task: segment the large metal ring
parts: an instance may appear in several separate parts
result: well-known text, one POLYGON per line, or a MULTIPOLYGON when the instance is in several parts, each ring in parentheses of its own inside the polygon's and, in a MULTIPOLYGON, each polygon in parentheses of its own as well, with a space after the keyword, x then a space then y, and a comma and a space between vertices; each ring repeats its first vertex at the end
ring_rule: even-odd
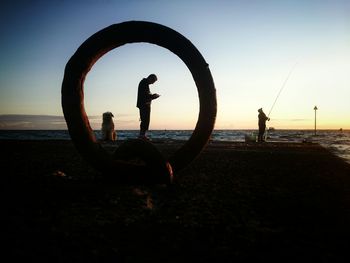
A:
POLYGON ((119 174, 130 169, 130 165, 120 160, 114 160, 112 154, 109 153, 98 143, 92 130, 84 107, 84 82, 87 74, 98 59, 106 53, 125 44, 144 42, 158 45, 167 49, 177 55, 186 64, 192 75, 198 90, 200 106, 198 119, 194 130, 188 141, 171 156, 168 161, 171 165, 174 172, 177 172, 189 164, 200 153, 207 143, 214 127, 216 116, 217 107, 216 98, 216 92, 212 76, 207 63, 193 44, 186 38, 172 29, 156 23, 140 21, 130 21, 112 25, 99 31, 86 40, 77 50, 67 63, 65 70, 62 86, 62 103, 63 111, 71 138, 79 152, 92 166, 101 171, 114 171, 119 174))

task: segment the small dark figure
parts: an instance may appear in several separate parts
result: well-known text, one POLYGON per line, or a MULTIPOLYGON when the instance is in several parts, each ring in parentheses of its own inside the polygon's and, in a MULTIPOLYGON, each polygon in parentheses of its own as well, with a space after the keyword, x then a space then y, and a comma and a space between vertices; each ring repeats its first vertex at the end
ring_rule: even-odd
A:
POLYGON ((115 141, 116 139, 116 133, 114 127, 113 119, 111 119, 115 116, 110 112, 106 112, 104 113, 103 114, 103 121, 101 129, 102 135, 102 140, 107 141, 115 141))
POLYGON ((141 123, 140 124, 140 131, 139 138, 149 140, 146 135, 146 133, 149 128, 150 118, 151 108, 151 104, 152 100, 157 99, 160 95, 156 93, 153 94, 150 92, 149 85, 155 83, 157 80, 157 76, 154 74, 150 74, 147 78, 143 78, 140 82, 138 87, 137 106, 139 108, 140 118, 141 123))
POLYGON ((258 138, 258 142, 263 142, 264 140, 264 135, 266 127, 266 123, 267 119, 269 122, 270 118, 267 117, 263 111, 261 107, 260 109, 258 109, 259 114, 258 115, 258 119, 259 119, 258 123, 259 129, 258 138))

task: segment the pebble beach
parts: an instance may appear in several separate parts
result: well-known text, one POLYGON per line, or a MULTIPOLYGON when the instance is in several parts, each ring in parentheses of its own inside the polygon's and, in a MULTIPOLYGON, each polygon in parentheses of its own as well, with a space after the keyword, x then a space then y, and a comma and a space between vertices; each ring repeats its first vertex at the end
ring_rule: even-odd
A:
MULTIPOLYGON (((201 154, 188 166, 177 174, 172 185, 120 185, 103 180, 103 176, 82 159, 70 140, 61 141, 1 140, 1 163, 4 192, 3 245, 11 261, 23 260, 37 262, 246 262, 250 261, 307 262, 349 262, 348 250, 350 243, 350 165, 316 143, 276 142, 257 143, 235 142, 218 142, 210 141, 201 154)), ((154 141, 155 146, 166 156, 177 150, 183 142, 179 141, 154 141)))

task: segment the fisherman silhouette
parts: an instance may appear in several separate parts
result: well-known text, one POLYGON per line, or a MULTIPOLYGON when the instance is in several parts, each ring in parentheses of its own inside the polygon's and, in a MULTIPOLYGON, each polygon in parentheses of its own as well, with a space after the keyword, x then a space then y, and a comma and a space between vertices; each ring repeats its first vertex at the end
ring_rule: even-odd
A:
POLYGON ((160 95, 156 93, 152 94, 150 91, 149 85, 155 83, 157 80, 157 76, 154 74, 150 74, 147 78, 143 78, 140 82, 138 88, 137 105, 136 105, 139 109, 140 119, 141 123, 140 124, 140 129, 139 138, 142 139, 149 140, 149 139, 146 135, 146 133, 149 128, 151 109, 151 104, 152 100, 157 99, 160 95))
POLYGON ((259 129, 258 138, 258 142, 263 142, 264 140, 264 135, 266 127, 266 123, 267 119, 268 121, 270 120, 263 111, 261 107, 260 109, 258 109, 259 114, 258 115, 258 119, 259 119, 258 123, 259 129))

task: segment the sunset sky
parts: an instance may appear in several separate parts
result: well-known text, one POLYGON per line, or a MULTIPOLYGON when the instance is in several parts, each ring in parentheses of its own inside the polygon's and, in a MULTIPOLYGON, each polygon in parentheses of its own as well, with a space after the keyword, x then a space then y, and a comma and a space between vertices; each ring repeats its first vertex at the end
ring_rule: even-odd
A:
MULTIPOLYGON (((218 107, 215 129, 257 129, 257 111, 261 106, 267 115, 290 72, 289 77, 271 113, 268 126, 278 129, 312 129, 314 124, 314 105, 318 106, 317 121, 319 129, 350 129, 350 1, 331 0, 327 1, 320 0, 314 1, 303 0, 283 1, 196 1, 188 0, 166 1, 107 0, 95 1, 91 0, 77 1, 59 0, 43 1, 5 1, 0 2, 0 129, 65 129, 61 103, 61 86, 66 63, 82 43, 94 33, 112 24, 133 20, 148 21, 162 24, 179 32, 191 41, 201 53, 209 65, 216 86, 218 107)), ((158 81, 150 87, 152 92, 161 94, 160 98, 153 102, 150 129, 194 129, 198 115, 199 103, 197 90, 189 70, 177 56, 162 47, 145 43, 125 45, 106 54, 93 66, 85 81, 85 107, 93 128, 100 129, 103 111, 113 111, 116 129, 139 129, 139 117, 136 105, 137 86, 140 80, 153 72, 158 76, 158 81)))

